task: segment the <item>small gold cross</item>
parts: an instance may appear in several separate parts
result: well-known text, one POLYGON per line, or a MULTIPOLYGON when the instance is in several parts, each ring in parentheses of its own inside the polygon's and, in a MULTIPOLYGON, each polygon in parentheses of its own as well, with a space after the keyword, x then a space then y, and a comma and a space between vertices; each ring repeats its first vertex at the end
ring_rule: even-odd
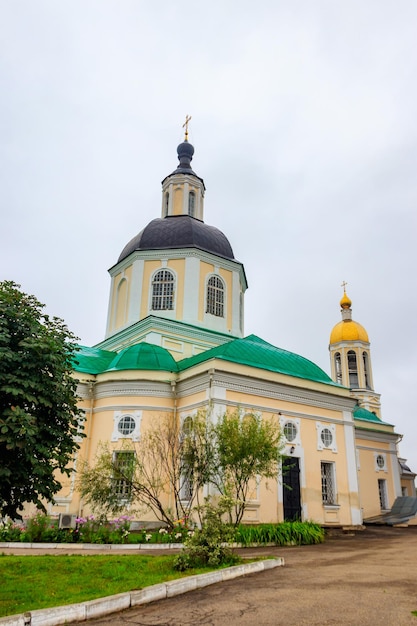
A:
POLYGON ((185 141, 188 141, 188 125, 190 121, 192 118, 192 116, 186 115, 185 123, 184 123, 182 127, 185 128, 185 141))
POLYGON ((345 294, 346 292, 346 285, 349 284, 345 281, 343 281, 341 285, 343 287, 345 294))

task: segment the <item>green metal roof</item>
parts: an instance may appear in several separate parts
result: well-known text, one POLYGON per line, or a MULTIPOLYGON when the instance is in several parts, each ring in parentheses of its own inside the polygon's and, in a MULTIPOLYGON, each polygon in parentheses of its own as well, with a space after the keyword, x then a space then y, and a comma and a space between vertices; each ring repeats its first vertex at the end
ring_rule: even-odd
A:
POLYGON ((74 359, 74 370, 80 372, 94 374, 102 373, 106 371, 140 370, 157 371, 177 371, 177 363, 169 352, 165 349, 156 345, 148 344, 143 342, 124 349, 118 353, 110 351, 107 351, 92 347, 79 346, 79 350, 74 359))
POLYGON ((172 371, 177 371, 177 363, 169 352, 165 349, 159 346, 143 342, 126 348, 117 354, 106 371, 135 370, 172 371))
POLYGON ((339 387, 322 369, 304 357, 276 347, 254 335, 241 339, 236 339, 193 356, 176 362, 168 350, 156 345, 143 342, 130 346, 117 353, 96 348, 89 348, 81 346, 74 362, 74 369, 79 372, 96 374, 108 371, 142 370, 153 371, 167 371, 174 372, 186 370, 198 364, 206 362, 212 359, 217 359, 304 379, 339 387))
POLYGON ((79 372, 94 374, 97 374, 105 371, 115 356, 114 352, 103 350, 96 348, 81 346, 79 346, 79 350, 76 354, 73 361, 75 370, 79 372))
POLYGON ((233 340, 227 343, 208 350, 198 355, 178 361, 178 365, 180 372, 193 366, 211 359, 218 359, 262 369, 312 381, 338 386, 323 370, 313 363, 301 356, 276 347, 254 335, 251 335, 245 338, 233 340))
POLYGON ((390 425, 389 423, 384 422, 374 413, 362 407, 356 406, 353 412, 354 419, 358 419, 376 423, 390 425))

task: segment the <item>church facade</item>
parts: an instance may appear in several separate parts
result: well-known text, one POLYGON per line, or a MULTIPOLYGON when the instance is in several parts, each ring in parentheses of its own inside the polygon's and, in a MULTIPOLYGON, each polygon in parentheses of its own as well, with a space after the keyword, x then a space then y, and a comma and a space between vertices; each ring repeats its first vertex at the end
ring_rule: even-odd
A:
MULTIPOLYGON (((205 184, 190 166, 195 148, 186 139, 177 147, 179 166, 162 181, 161 217, 155 218, 127 243, 110 272, 111 283, 105 339, 94 348, 81 347, 75 367, 81 406, 85 414, 85 435, 75 462, 93 461, 101 443, 108 443, 116 454, 122 454, 126 442, 139 440, 142 431, 167 414, 181 421, 203 409, 212 421, 229 410, 255 414, 266 420, 278 420, 284 434, 284 462, 289 469, 274 480, 255 485, 244 519, 245 523, 274 522, 296 518, 315 521, 328 526, 354 526, 390 508, 398 495, 415 495, 414 475, 397 456, 398 433, 380 417, 380 396, 373 389, 370 342, 366 330, 352 319, 351 302, 344 291, 341 303, 342 320, 333 328, 330 337, 331 376, 303 357, 274 346, 256 335, 244 336, 244 301, 247 284, 244 267, 234 256, 229 240, 222 232, 204 221, 205 184)), ((91 513, 79 497, 74 474, 63 486, 49 512, 55 514, 87 515, 91 513)))

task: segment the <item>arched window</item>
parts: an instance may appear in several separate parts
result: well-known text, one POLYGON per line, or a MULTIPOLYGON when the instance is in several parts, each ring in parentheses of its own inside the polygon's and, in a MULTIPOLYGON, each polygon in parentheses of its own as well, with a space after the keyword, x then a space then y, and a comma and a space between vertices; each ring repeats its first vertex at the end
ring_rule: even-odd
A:
POLYGON ((208 282, 207 293, 207 298, 206 313, 208 313, 220 317, 224 317, 224 285, 222 280, 217 276, 211 276, 208 282))
POLYGON ((363 366, 364 370, 365 386, 367 389, 371 389, 369 378, 369 363, 368 356, 367 352, 363 352, 363 366))
POLYGON ((351 349, 347 354, 348 363, 349 381, 349 386, 352 388, 359 388, 358 380, 357 361, 356 357, 356 353, 351 349))
POLYGON ((164 213, 165 217, 166 216, 168 215, 169 203, 169 192, 166 192, 165 195, 164 213))
POLYGON ((188 214, 193 217, 194 217, 195 213, 195 192, 191 191, 189 192, 188 201, 188 214))
POLYGON ((339 352, 336 352, 334 356, 335 370, 336 382, 340 384, 342 384, 342 373, 341 356, 339 352))
POLYGON ((160 270, 155 275, 152 284, 152 310, 173 310, 174 286, 174 275, 168 270, 160 270))

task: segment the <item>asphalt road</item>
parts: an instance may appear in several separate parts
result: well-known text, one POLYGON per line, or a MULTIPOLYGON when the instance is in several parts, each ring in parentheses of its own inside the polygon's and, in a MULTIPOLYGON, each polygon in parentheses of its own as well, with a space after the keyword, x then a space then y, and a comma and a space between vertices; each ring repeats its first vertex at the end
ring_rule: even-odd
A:
POLYGON ((417 616, 412 616, 412 611, 417 611, 417 526, 406 528, 369 527, 365 531, 330 538, 324 545, 287 548, 267 548, 244 551, 246 556, 267 554, 285 557, 285 566, 212 586, 148 605, 130 609, 104 618, 88 621, 89 626, 149 625, 168 626, 208 625, 213 626, 235 625, 244 626, 284 625, 289 626, 345 626, 417 626, 417 616))

